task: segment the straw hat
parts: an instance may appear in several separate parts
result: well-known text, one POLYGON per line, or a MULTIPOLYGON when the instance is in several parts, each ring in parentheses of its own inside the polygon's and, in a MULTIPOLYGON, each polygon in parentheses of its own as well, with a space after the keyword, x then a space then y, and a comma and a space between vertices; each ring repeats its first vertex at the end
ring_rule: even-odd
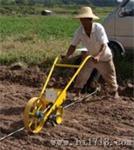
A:
POLYGON ((79 18, 77 19, 82 18, 88 18, 99 19, 99 17, 95 15, 90 7, 82 7, 79 12, 78 15, 77 15, 73 18, 79 18))

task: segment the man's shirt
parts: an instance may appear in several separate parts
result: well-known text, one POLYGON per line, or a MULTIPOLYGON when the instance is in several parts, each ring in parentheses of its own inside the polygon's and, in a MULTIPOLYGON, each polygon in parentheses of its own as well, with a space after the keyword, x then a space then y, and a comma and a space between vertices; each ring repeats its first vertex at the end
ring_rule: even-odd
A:
POLYGON ((110 48, 108 46, 108 41, 109 43, 104 27, 99 23, 93 23, 92 26, 90 37, 86 34, 83 26, 81 25, 76 31, 73 39, 71 45, 76 46, 81 42, 83 46, 87 48, 88 50, 89 55, 96 56, 99 52, 102 44, 105 44, 106 46, 106 48, 100 58, 100 61, 107 61, 111 59, 112 58, 112 54, 110 48))

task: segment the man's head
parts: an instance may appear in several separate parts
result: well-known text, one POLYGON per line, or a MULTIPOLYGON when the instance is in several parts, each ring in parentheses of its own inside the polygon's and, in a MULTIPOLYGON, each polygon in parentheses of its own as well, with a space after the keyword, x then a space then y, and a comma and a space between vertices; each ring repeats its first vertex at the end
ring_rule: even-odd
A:
POLYGON ((93 20, 98 19, 99 19, 99 17, 95 15, 90 7, 82 7, 79 12, 77 16, 76 14, 75 18, 79 19, 83 19, 85 18, 88 19, 86 18, 91 19, 95 19, 93 20))
POLYGON ((80 18, 80 20, 81 24, 85 27, 87 27, 91 24, 92 24, 93 19, 91 18, 80 18))

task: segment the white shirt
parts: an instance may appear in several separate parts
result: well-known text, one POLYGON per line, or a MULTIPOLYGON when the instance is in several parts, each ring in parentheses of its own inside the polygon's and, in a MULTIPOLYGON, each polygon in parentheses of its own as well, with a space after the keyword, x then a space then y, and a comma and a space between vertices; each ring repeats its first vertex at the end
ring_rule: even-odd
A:
POLYGON ((108 46, 108 40, 104 27, 99 23, 93 23, 92 26, 91 33, 90 37, 86 34, 83 26, 81 25, 76 31, 73 39, 71 45, 76 46, 81 42, 83 46, 87 48, 88 50, 89 55, 96 56, 98 53, 100 49, 102 44, 105 44, 106 46, 106 48, 103 54, 101 55, 100 60, 101 61, 107 61, 111 59, 112 57, 112 53, 109 47, 108 46))

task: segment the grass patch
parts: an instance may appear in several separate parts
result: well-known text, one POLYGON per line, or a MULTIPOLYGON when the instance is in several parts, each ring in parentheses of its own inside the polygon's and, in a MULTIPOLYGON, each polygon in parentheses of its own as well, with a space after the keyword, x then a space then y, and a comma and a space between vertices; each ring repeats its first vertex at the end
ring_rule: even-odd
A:
MULTIPOLYGON (((16 11, 15 15, 4 15, 0 16, 0 65, 9 65, 15 62, 21 61, 26 63, 29 65, 37 65, 47 67, 51 65, 55 57, 66 52, 69 45, 74 32, 79 25, 79 21, 72 18, 73 13, 74 15, 79 7, 73 6, 68 8, 64 7, 57 7, 49 8, 56 12, 54 16, 41 16, 40 13, 43 7, 37 7, 32 9, 32 10, 36 9, 37 15, 25 15, 19 9, 27 9, 25 8, 18 8, 19 13, 15 10, 16 11), (21 12, 21 17, 20 15, 21 12)), ((133 63, 132 59, 126 58, 117 63, 116 67, 122 79, 128 78, 132 78, 133 74, 133 63)), ((113 8, 112 7, 98 8, 93 7, 94 11, 101 19, 98 21, 103 23, 103 19, 111 12, 113 8)))
POLYGON ((68 47, 69 43, 69 40, 56 40, 46 41, 42 39, 37 38, 37 36, 33 36, 30 40, 24 37, 20 40, 20 39, 15 40, 17 39, 14 37, 9 38, 5 41, 1 42, 2 43, 1 45, 2 49, 0 52, 0 62, 2 65, 7 64, 5 65, 9 65, 12 63, 20 61, 23 62, 27 63, 29 65, 41 65, 41 63, 44 67, 48 67, 53 61, 56 56, 61 54, 65 52, 68 47), (23 42, 21 42, 22 40, 23 38, 23 42), (26 42, 24 41, 27 40, 26 42))
POLYGON ((61 38, 65 38, 72 37, 74 30, 77 28, 78 24, 79 23, 71 18, 55 16, 47 17, 49 16, 42 17, 44 16, 30 16, 26 17, 6 16, 0 16, 0 30, 1 38, 6 38, 4 37, 9 36, 24 35, 29 36, 34 34, 38 35, 38 38, 42 38, 46 40, 53 39, 61 38))
MULTIPOLYGON (((53 39, 71 38, 72 37, 75 30, 79 24, 79 21, 72 19, 74 13, 78 10, 80 6, 71 6, 53 7, 49 9, 54 11, 54 15, 52 16, 41 16, 41 11, 42 10, 46 9, 45 7, 41 6, 15 6, 2 6, 4 7, 0 7, 0 9, 1 9, 5 10, 5 14, 6 14, 6 10, 10 11, 8 16, 6 15, 1 15, 0 18, 0 33, 1 37, 0 39, 4 39, 7 36, 12 36, 12 35, 16 36, 22 35, 27 36, 35 34, 38 35, 38 38, 42 38, 46 40, 53 39), (29 16, 30 12, 27 12, 28 15, 24 16, 22 12, 30 11, 31 9, 35 12, 40 12, 40 13, 34 13, 38 15, 33 15, 29 16), (10 15, 12 14, 11 12, 14 11, 14 15, 10 15), (21 14, 22 16, 18 15, 21 14)), ((104 8, 94 7, 93 9, 100 18, 99 22, 102 22, 104 18, 108 13, 112 11, 113 7, 105 7, 105 10, 104 8)))
MULTIPOLYGON (((6 38, 14 35, 15 36, 22 37, 22 35, 28 38, 34 34, 38 36, 38 38, 41 38, 45 40, 58 39, 56 38, 61 39, 65 38, 67 39, 72 37, 74 33, 74 32, 79 25, 79 21, 74 19, 71 18, 73 17, 67 16, 69 17, 65 16, 29 16, 25 17, 9 16, 0 16, 0 40, 2 40, 6 38)), ((98 21, 101 22, 102 22, 104 17, 104 15, 101 20, 98 21)))

